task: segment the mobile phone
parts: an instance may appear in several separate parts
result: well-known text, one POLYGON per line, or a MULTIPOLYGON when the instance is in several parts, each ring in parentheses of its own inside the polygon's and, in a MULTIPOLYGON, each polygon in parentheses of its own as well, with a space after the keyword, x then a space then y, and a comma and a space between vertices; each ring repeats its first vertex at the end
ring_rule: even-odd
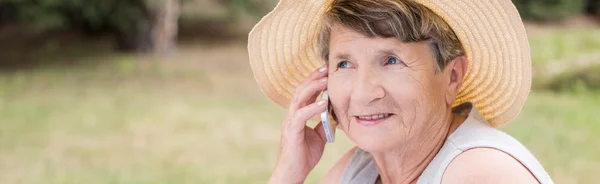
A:
POLYGON ((325 111, 321 113, 321 122, 324 129, 325 135, 328 143, 333 143, 334 141, 335 127, 333 126, 333 122, 330 115, 331 107, 331 103, 330 103, 328 94, 327 90, 324 90, 322 94, 322 100, 327 100, 328 104, 325 111))

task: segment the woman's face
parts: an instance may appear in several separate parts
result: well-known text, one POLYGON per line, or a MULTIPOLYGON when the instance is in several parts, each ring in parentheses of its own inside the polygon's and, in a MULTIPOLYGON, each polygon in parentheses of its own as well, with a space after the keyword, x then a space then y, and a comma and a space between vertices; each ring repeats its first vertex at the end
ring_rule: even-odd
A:
POLYGON ((395 38, 370 38, 352 30, 336 24, 332 29, 330 41, 328 89, 332 105, 340 127, 360 148, 369 151, 382 151, 391 149, 417 141, 426 141, 429 136, 433 136, 443 128, 450 112, 445 96, 450 81, 449 76, 444 72, 436 74, 435 70, 437 66, 429 46, 425 43, 404 43, 395 38))

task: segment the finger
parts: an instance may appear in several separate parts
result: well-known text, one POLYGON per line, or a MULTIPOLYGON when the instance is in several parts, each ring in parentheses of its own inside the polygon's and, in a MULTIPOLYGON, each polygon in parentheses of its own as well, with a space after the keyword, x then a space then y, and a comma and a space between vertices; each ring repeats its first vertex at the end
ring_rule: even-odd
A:
POLYGON ((320 81, 320 80, 328 75, 328 69, 326 65, 325 65, 320 68, 312 72, 302 83, 297 86, 296 85, 295 91, 293 96, 292 101, 298 101, 299 96, 296 96, 297 93, 303 89, 309 84, 315 81, 320 81))
POLYGON ((294 113, 291 123, 290 127, 298 133, 302 132, 303 128, 306 126, 306 122, 312 117, 320 113, 325 111, 328 103, 325 99, 315 103, 313 103, 300 109, 294 113))
POLYGON ((294 95, 293 99, 290 103, 289 110, 294 111, 301 108, 306 105, 315 102, 315 101, 317 97, 321 92, 327 88, 327 82, 328 78, 321 78, 321 80, 317 81, 313 81, 297 89, 294 95))
POLYGON ((327 73, 328 69, 326 65, 325 65, 320 68, 313 71, 305 81, 306 82, 314 81, 319 80, 319 79, 324 77, 327 76, 328 72, 327 73))

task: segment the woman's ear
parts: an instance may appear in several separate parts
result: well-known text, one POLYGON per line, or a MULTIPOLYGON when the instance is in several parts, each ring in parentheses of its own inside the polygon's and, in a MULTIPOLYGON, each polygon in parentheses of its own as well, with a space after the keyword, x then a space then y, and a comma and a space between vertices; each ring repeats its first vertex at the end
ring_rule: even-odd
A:
POLYGON ((451 70, 446 72, 450 72, 450 80, 447 92, 446 93, 446 101, 448 106, 452 105, 454 102, 458 94, 462 84, 462 82, 466 73, 468 65, 468 62, 465 56, 459 56, 454 59, 450 62, 446 68, 446 70, 451 70))

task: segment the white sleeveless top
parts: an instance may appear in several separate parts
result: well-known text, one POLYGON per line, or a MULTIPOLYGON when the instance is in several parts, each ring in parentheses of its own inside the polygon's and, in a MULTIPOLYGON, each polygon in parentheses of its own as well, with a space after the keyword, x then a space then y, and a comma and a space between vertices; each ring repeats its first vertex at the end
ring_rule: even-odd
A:
MULTIPOLYGON (((495 128, 491 127, 475 107, 472 107, 468 117, 447 139, 438 153, 426 168, 418 179, 417 184, 437 184, 441 182, 444 172, 454 158, 463 152, 472 148, 482 148, 480 147, 493 148, 502 151, 512 156, 528 169, 541 184, 552 184, 553 182, 550 177, 535 157, 518 141, 509 135, 495 128)), ((375 162, 369 153, 357 148, 345 169, 341 179, 341 184, 374 184, 379 175, 375 162)))

